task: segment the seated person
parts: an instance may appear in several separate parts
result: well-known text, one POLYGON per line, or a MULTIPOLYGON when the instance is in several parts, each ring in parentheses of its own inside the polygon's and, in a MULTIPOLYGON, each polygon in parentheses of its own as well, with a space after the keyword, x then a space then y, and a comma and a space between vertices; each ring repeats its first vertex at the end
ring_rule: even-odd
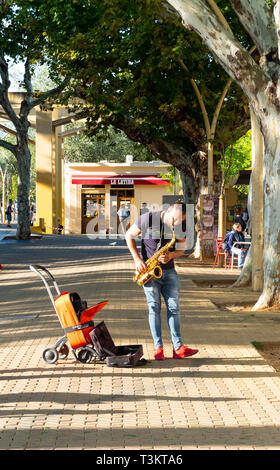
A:
POLYGON ((239 244, 237 243, 234 245, 235 242, 244 242, 245 240, 244 235, 242 231, 242 227, 240 223, 236 223, 233 225, 233 229, 231 233, 229 234, 228 245, 230 252, 231 253, 236 254, 238 257, 238 269, 242 269, 244 264, 248 249, 245 244, 239 244))

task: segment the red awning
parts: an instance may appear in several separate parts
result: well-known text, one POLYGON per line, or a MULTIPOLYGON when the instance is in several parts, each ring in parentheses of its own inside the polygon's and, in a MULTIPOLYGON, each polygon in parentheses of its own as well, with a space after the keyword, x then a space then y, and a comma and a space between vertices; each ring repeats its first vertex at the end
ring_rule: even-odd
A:
POLYGON ((90 174, 86 175, 72 175, 72 184, 93 185, 102 185, 106 184, 117 185, 134 185, 138 184, 147 185, 170 185, 170 182, 155 175, 107 175, 97 174, 93 175, 90 174))

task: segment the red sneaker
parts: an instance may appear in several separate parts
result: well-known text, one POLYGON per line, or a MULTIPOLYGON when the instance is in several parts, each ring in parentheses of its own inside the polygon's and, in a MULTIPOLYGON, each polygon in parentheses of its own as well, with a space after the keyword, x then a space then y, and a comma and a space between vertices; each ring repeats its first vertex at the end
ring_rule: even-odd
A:
POLYGON ((184 358, 191 356, 197 353, 199 351, 196 349, 191 349, 184 345, 181 345, 178 349, 174 350, 173 348, 173 358, 177 359, 184 358))
POLYGON ((155 360, 163 360, 165 359, 164 354, 163 347, 159 346, 161 347, 156 348, 154 352, 154 356, 155 360))

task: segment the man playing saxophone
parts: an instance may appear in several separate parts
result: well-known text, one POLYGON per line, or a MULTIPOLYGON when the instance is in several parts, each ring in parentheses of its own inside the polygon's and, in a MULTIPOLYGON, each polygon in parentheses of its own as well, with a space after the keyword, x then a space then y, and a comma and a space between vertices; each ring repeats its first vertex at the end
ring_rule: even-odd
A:
POLYGON ((164 254, 159 256, 158 261, 162 270, 162 274, 160 278, 153 277, 146 283, 143 286, 147 301, 149 313, 149 324, 154 343, 154 357, 157 361, 165 359, 163 347, 161 324, 161 295, 163 298, 167 308, 167 320, 171 336, 173 347, 173 358, 179 359, 191 356, 197 353, 199 350, 189 348, 182 343, 180 329, 180 282, 174 266, 174 259, 183 255, 185 250, 185 240, 183 227, 186 217, 186 205, 179 200, 165 211, 160 211, 148 212, 139 217, 136 223, 131 226, 126 233, 126 241, 135 263, 136 267, 136 273, 143 273, 147 268, 145 262, 155 255, 160 249, 169 243, 171 245, 172 232, 171 228, 174 228, 175 234, 179 236, 174 245, 164 254), (135 239, 141 233, 141 257, 138 251, 135 239))

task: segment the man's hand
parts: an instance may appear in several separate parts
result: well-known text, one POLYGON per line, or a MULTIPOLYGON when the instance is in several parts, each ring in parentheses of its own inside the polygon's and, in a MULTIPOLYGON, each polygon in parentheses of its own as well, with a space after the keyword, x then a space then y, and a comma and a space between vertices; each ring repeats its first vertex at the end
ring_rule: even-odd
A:
POLYGON ((172 258, 173 257, 171 253, 172 252, 168 252, 164 255, 161 255, 158 260, 159 260, 160 263, 165 264, 169 262, 172 258))
POLYGON ((141 258, 139 255, 136 245, 135 238, 136 237, 142 232, 140 230, 134 223, 128 230, 126 233, 126 241, 129 249, 133 257, 135 264, 136 268, 136 272, 140 273, 146 270, 147 267, 145 263, 141 258))
POLYGON ((136 271, 139 273, 143 272, 144 271, 148 268, 147 267, 144 261, 139 257, 139 258, 134 259, 136 267, 136 271))

